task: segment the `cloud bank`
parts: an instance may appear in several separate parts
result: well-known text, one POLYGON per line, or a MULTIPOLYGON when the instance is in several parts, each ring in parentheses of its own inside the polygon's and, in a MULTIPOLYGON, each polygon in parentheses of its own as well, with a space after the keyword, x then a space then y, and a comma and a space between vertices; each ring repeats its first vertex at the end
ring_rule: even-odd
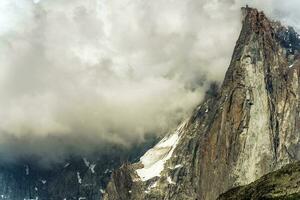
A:
POLYGON ((162 135, 184 118, 200 101, 209 83, 216 81, 221 82, 231 58, 232 51, 240 30, 240 7, 248 4, 264 10, 271 16, 299 28, 299 13, 296 9, 300 6, 297 0, 286 1, 272 0, 265 1, 225 0, 159 0, 153 1, 131 0, 89 0, 85 1, 77 0, 70 1, 66 0, 2 0, 0 6, 0 155, 7 160, 33 155, 44 157, 50 161, 62 160, 70 154, 88 153, 95 149, 112 144, 129 145, 143 141, 146 134, 162 135))

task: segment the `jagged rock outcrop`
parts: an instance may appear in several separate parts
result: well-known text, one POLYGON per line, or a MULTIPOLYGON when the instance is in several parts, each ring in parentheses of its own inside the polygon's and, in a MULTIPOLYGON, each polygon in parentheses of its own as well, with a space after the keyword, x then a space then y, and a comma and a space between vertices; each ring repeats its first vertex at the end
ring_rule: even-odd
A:
POLYGON ((290 164, 277 171, 269 173, 256 181, 246 186, 241 186, 230 190, 219 197, 218 200, 262 200, 260 199, 269 200, 295 200, 300 199, 300 162, 290 164))
POLYGON ((104 199, 109 200, 142 200, 146 199, 167 200, 214 200, 220 194, 235 186, 249 184, 264 175, 298 159, 300 130, 300 63, 299 59, 300 45, 299 35, 291 28, 286 28, 278 22, 272 22, 261 12, 248 7, 242 9, 243 15, 243 24, 240 36, 235 47, 231 62, 220 90, 212 86, 205 99, 195 110, 190 118, 179 127, 174 133, 167 136, 157 145, 143 156, 140 162, 122 168, 114 173, 110 182, 107 187, 104 199))

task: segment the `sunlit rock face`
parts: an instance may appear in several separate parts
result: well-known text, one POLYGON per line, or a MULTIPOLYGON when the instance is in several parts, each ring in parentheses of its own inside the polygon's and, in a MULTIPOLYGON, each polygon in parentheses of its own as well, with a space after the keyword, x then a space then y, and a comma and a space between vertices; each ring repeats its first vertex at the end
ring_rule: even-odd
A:
POLYGON ((291 28, 286 28, 279 23, 270 21, 262 12, 247 7, 242 9, 243 15, 243 26, 233 54, 231 63, 226 74, 223 84, 219 89, 214 84, 208 92, 205 99, 194 111, 191 117, 176 130, 168 135, 156 146, 145 154, 140 162, 130 165, 126 164, 119 170, 113 173, 111 181, 108 185, 104 199, 109 200, 141 199, 182 200, 214 200, 220 194, 235 186, 247 184, 270 172, 280 168, 299 159, 300 115, 300 89, 299 85, 300 69, 300 36, 291 28), (176 135, 176 140, 162 147, 161 143, 172 140, 176 135))

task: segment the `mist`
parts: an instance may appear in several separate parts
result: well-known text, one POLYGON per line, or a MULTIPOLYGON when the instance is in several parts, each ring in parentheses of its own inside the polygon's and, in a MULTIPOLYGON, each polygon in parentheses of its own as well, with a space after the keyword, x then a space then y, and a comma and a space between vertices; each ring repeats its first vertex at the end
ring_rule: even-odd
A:
POLYGON ((6 160, 13 160, 28 156, 38 156, 49 162, 62 161, 71 154, 86 154, 110 145, 130 146, 144 141, 146 136, 162 136, 177 126, 202 99, 207 88, 211 82, 222 82, 226 70, 229 64, 232 52, 241 27, 240 7, 249 4, 263 10, 273 18, 300 29, 299 1, 294 0, 288 1, 271 0, 267 1, 221 0, 189 0, 185 1, 171 0, 144 1, 138 0, 88 0, 84 1, 76 0, 2 0, 0 5, 0 156, 6 160))

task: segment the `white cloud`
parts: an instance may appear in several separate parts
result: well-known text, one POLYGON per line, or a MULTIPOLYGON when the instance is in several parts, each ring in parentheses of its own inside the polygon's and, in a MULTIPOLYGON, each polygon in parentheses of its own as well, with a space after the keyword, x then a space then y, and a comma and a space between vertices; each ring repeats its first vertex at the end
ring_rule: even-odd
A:
MULTIPOLYGON (((15 155, 30 154, 47 155, 54 158, 63 156, 71 149, 85 151, 91 147, 104 145, 108 143, 129 144, 143 140, 145 134, 162 134, 177 123, 201 100, 204 91, 210 81, 221 81, 229 63, 234 45, 240 30, 240 6, 244 5, 245 1, 197 0, 162 0, 152 1, 130 0, 91 0, 85 1, 77 0, 71 1, 65 0, 19 1, 3 0, 0 4, 0 111, 1 152, 15 155), (38 141, 39 145, 31 146, 38 141)), ((296 9, 297 1, 273 1, 252 1, 248 4, 265 9, 271 15, 299 27, 296 20, 300 18, 296 9)))

